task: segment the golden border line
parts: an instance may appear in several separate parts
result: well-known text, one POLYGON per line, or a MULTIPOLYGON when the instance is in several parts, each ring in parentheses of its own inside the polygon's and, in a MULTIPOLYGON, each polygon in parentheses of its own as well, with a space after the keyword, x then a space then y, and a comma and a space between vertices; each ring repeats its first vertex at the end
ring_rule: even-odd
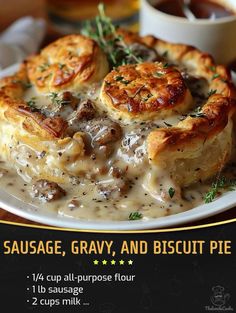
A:
POLYGON ((82 229, 66 228, 43 225, 34 225, 23 223, 12 222, 8 221, 0 220, 0 224, 2 224, 18 226, 30 228, 42 229, 58 231, 78 232, 89 233, 101 233, 122 234, 136 234, 143 233, 141 234, 150 233, 163 233, 168 232, 185 231, 192 230, 201 229, 223 225, 224 225, 236 222, 236 218, 232 219, 231 219, 219 222, 212 223, 200 225, 172 228, 144 230, 123 230, 119 231, 113 230, 100 230, 86 229, 82 229))

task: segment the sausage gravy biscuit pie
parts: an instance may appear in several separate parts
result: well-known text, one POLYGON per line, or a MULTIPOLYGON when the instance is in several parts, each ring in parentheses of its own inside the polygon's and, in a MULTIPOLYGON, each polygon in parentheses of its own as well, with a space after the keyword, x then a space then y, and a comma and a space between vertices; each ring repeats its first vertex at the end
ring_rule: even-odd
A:
POLYGON ((204 202, 210 202, 223 188, 232 184, 236 171, 230 167, 233 154, 234 138, 234 116, 236 105, 236 94, 230 76, 225 67, 215 64, 211 56, 189 46, 169 43, 150 36, 142 37, 130 32, 115 28, 101 11, 96 21, 100 25, 88 24, 83 34, 71 35, 59 39, 45 48, 37 55, 30 56, 21 66, 18 72, 0 80, 0 186, 27 203, 57 211, 59 215, 88 220, 102 220, 115 221, 156 218, 186 211, 204 202), (212 182, 215 189, 209 194, 212 182))

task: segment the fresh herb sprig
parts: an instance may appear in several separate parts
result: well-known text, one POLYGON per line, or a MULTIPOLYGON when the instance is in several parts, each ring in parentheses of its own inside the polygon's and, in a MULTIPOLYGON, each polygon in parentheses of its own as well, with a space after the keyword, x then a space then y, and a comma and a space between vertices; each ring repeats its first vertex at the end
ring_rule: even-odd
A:
POLYGON ((32 97, 31 99, 27 101, 27 105, 32 109, 35 109, 36 107, 36 97, 32 97))
POLYGON ((52 93, 48 93, 50 94, 48 95, 50 99, 53 104, 59 107, 64 106, 68 104, 70 104, 71 101, 63 99, 63 98, 59 96, 59 94, 55 92, 50 92, 52 93))
POLYGON ((217 93, 217 90, 215 89, 213 90, 212 88, 208 93, 208 97, 209 97, 217 93))
POLYGON ((234 190, 235 189, 232 187, 236 187, 236 180, 227 180, 226 177, 223 176, 212 183, 211 189, 205 194, 204 199, 205 203, 210 203, 214 201, 218 194, 222 191, 227 189, 230 191, 234 190))
POLYGON ((172 187, 170 187, 168 191, 169 195, 171 199, 174 197, 175 193, 175 189, 172 187))
POLYGON ((206 118, 206 115, 202 112, 198 112, 196 113, 190 114, 189 116, 193 118, 206 118))
POLYGON ((130 46, 125 43, 122 36, 118 33, 116 27, 112 23, 111 19, 105 14, 105 9, 104 4, 98 4, 98 10, 99 14, 94 21, 87 21, 81 33, 95 40, 107 56, 111 67, 116 67, 122 65, 134 63, 138 63, 142 62, 142 58, 135 53, 130 46))
POLYGON ((172 127, 173 125, 164 121, 164 124, 168 127, 172 127))
POLYGON ((190 117, 195 118, 206 118, 206 115, 201 111, 202 109, 199 105, 194 111, 193 113, 189 114, 190 117))
POLYGON ((44 72, 48 69, 50 65, 48 63, 44 63, 40 65, 39 64, 38 69, 40 72, 44 72))
POLYGON ((28 89, 32 87, 33 86, 32 83, 28 82, 29 81, 19 80, 14 80, 13 78, 12 83, 17 84, 21 84, 24 89, 28 89))
POLYGON ((130 220, 139 220, 143 218, 143 217, 142 213, 138 212, 132 212, 131 214, 130 212, 129 219, 130 220))

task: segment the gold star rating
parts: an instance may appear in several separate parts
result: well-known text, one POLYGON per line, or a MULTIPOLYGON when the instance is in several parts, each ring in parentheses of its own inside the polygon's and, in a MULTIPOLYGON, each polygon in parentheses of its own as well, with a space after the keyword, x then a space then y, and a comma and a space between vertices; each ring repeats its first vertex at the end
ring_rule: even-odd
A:
POLYGON ((108 260, 104 259, 99 261, 100 260, 95 259, 94 261, 93 259, 93 264, 96 266, 100 264, 101 265, 105 265, 103 266, 110 265, 115 266, 117 264, 121 265, 119 266, 128 265, 133 265, 134 261, 132 260, 128 260, 126 261, 122 259, 121 260, 117 260, 111 259, 113 260, 108 260))

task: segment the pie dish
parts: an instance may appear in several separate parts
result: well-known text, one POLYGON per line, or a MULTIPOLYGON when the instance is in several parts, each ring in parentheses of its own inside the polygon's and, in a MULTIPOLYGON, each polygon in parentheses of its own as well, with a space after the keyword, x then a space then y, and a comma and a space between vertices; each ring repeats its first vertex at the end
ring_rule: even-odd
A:
POLYGON ((225 67, 215 64, 211 56, 189 46, 165 42, 152 36, 141 37, 136 34, 120 29, 119 34, 127 46, 134 52, 138 51, 136 59, 112 69, 109 65, 108 57, 96 41, 83 35, 70 35, 59 39, 45 48, 37 55, 29 57, 14 75, 1 79, 0 84, 0 127, 1 187, 28 203, 38 207, 45 207, 56 212, 60 215, 78 219, 116 221, 139 219, 146 220, 170 215, 186 211, 204 202, 204 194, 209 188, 210 180, 222 172, 233 156, 234 128, 234 116, 236 105, 236 93, 229 74, 225 67))

